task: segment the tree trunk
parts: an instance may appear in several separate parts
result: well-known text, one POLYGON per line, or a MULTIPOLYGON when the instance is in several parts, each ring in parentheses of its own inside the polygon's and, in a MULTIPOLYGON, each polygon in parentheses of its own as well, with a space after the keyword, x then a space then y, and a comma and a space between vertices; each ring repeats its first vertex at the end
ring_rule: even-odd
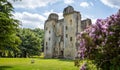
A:
POLYGON ((28 52, 24 51, 23 56, 25 59, 27 57, 27 53, 28 52))
POLYGON ((2 52, 0 52, 0 57, 2 57, 2 52))

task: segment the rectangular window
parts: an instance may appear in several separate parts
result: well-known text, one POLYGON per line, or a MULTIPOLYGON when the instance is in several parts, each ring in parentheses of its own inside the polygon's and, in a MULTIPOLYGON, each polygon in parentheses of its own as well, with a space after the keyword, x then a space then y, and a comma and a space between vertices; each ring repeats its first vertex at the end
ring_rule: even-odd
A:
POLYGON ((46 41, 46 45, 47 47, 47 43, 46 41))
POLYGON ((66 31, 68 29, 66 25, 66 31))
POLYGON ((49 31, 49 35, 51 32, 52 31, 49 31))
POLYGON ((50 37, 49 40, 50 42, 50 37))
POLYGON ((72 37, 70 37, 70 41, 72 41, 72 37))
POLYGON ((68 37, 67 33, 66 35, 66 39, 68 37))
POLYGON ((46 47, 46 50, 48 50, 48 47, 46 47))
POLYGON ((70 24, 72 25, 72 20, 70 20, 70 24))

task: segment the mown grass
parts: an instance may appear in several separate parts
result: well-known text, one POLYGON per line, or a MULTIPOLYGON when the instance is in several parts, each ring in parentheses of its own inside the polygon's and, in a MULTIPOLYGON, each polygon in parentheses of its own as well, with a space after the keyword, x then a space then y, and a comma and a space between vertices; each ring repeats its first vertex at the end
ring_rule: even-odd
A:
POLYGON ((0 58, 0 70, 80 70, 78 68, 74 66, 74 62, 72 60, 58 59, 50 59, 36 58, 0 58), (36 61, 33 63, 31 63, 31 59, 32 60, 36 61))

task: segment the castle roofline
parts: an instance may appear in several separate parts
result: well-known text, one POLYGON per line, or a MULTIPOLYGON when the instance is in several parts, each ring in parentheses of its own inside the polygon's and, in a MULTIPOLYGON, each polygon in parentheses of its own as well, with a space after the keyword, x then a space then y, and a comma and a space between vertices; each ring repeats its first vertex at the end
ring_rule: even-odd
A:
POLYGON ((66 6, 68 7, 64 8, 63 12, 63 16, 74 13, 81 13, 76 11, 75 11, 73 7, 69 5, 70 6, 66 6))
POLYGON ((87 21, 85 20, 90 20, 91 22, 91 19, 89 18, 85 18, 87 19, 83 19, 82 22, 87 21))
POLYGON ((54 13, 51 13, 48 18, 47 20, 58 20, 59 18, 58 14, 54 13))

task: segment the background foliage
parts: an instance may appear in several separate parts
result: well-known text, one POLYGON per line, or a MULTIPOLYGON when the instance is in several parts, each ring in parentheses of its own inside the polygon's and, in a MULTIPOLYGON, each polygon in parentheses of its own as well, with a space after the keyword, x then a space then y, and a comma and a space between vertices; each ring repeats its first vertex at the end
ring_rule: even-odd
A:
MULTIPOLYGON (((38 28, 34 29, 25 29, 25 28, 23 29, 19 27, 19 21, 14 18, 13 17, 14 8, 13 7, 11 3, 7 0, 0 0, 0 57, 26 57, 40 54, 41 48, 42 46, 43 48, 43 40, 44 32, 43 30, 38 28)), ((19 0, 12 0, 15 1, 21 1, 19 0)))

